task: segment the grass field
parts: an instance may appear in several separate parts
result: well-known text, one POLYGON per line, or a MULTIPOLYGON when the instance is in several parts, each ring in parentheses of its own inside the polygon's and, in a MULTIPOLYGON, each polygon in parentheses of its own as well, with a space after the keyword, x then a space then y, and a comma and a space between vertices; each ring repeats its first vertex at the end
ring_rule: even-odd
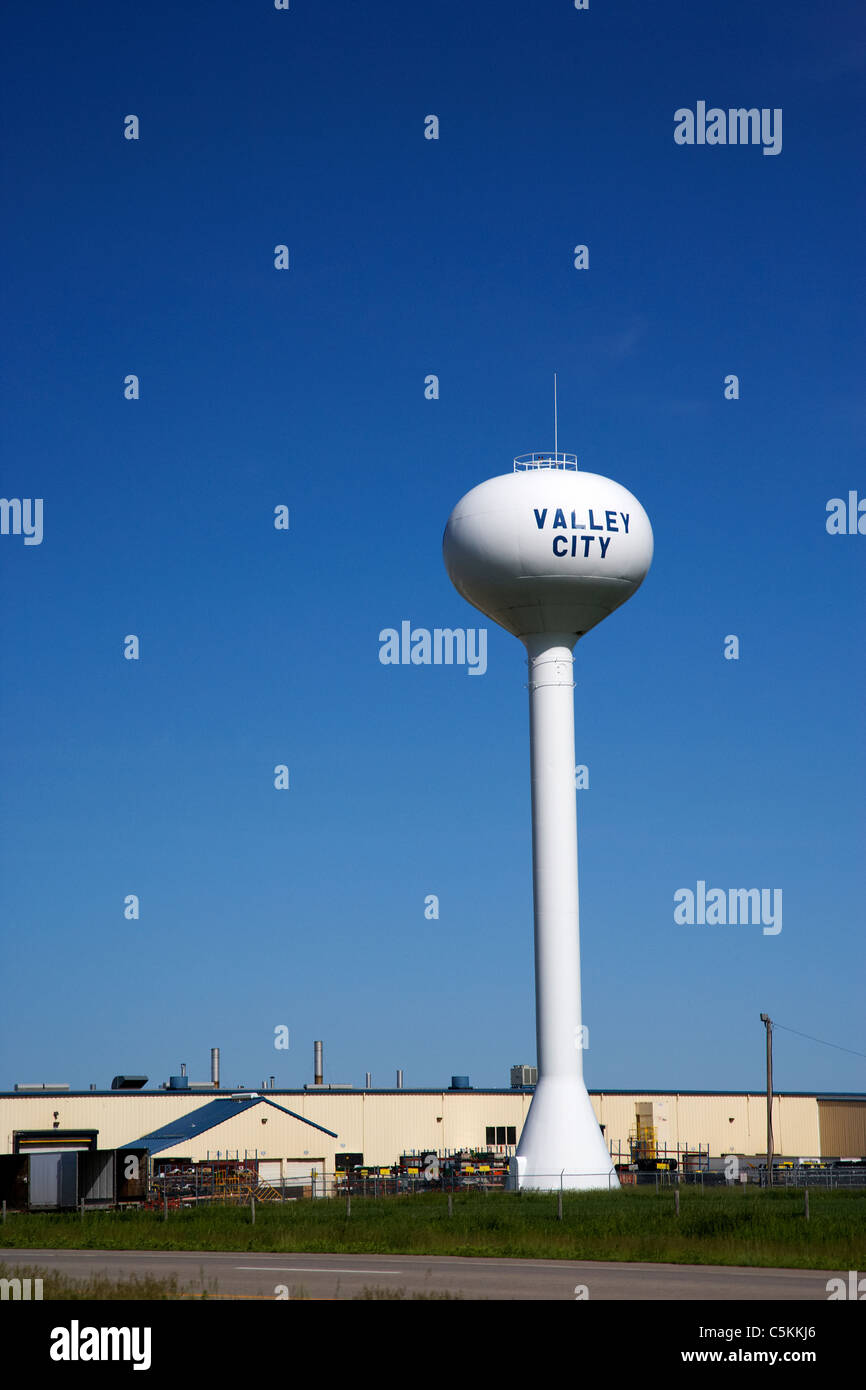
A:
POLYGON ((12 1266, 0 1262, 0 1279, 42 1279, 42 1301, 173 1301, 182 1296, 176 1278, 129 1277, 114 1279, 104 1275, 94 1275, 87 1279, 74 1279, 56 1271, 36 1267, 12 1266))
POLYGON ((380 1199, 353 1197, 349 1216, 344 1198, 256 1206, 255 1224, 248 1208, 226 1206, 170 1211, 167 1221, 159 1211, 89 1212, 84 1215, 14 1213, 0 1228, 0 1248, 32 1248, 340 1252, 582 1259, 854 1270, 866 1264, 866 1191, 810 1191, 810 1220, 806 1220, 802 1190, 764 1191, 753 1187, 701 1189, 682 1188, 679 1217, 675 1212, 674 1190, 624 1189, 617 1193, 565 1193, 562 1222, 558 1220, 556 1194, 457 1193, 453 1200, 453 1215, 449 1217, 446 1196, 436 1193, 380 1199))
MULTIPOLYGON (((104 1274, 95 1274, 85 1279, 73 1277, 57 1271, 36 1266, 11 1266, 0 1262, 0 1280, 31 1280, 30 1299, 34 1298, 33 1280, 42 1279, 41 1301, 84 1301, 213 1301, 225 1299, 232 1302, 244 1301, 243 1296, 220 1294, 218 1279, 207 1280, 203 1277, 180 1286, 176 1277, 161 1278, 131 1275, 113 1278, 104 1274)), ((362 1290, 351 1295, 351 1301, 462 1301, 462 1294, 445 1291, 421 1292, 390 1286, 365 1285, 362 1290)), ((288 1300, 294 1302, 307 1300, 310 1296, 303 1283, 290 1286, 288 1300)), ((272 1298, 257 1297, 253 1300, 273 1302, 272 1298)))

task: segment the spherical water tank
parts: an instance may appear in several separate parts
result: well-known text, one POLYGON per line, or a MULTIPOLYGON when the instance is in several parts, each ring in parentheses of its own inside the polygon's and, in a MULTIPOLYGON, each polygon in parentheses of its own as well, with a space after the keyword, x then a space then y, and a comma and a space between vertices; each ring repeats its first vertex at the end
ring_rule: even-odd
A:
POLYGON ((515 471, 489 480, 472 489, 453 509, 444 534, 443 551, 446 568, 455 587, 472 605, 518 638, 547 632, 580 637, 629 598, 643 582, 653 556, 652 528, 643 507, 627 489, 603 476, 577 470, 566 455, 532 456, 527 459, 545 459, 543 463, 515 461, 515 471))

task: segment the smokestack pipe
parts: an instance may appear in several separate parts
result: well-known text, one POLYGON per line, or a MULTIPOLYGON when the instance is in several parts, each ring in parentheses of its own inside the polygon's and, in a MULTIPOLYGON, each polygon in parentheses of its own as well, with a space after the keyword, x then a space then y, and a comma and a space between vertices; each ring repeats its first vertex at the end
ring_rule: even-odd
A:
POLYGON ((403 1089, 403 1070, 398 1068, 397 1073, 397 1089, 403 1089))
POLYGON ((220 1082, 220 1051, 218 1047, 213 1047, 210 1054, 211 1058, 211 1082, 215 1089, 219 1088, 220 1082))
POLYGON ((186 1063, 181 1063, 181 1076, 186 1077, 187 1073, 186 1063))
POLYGON ((319 1085, 323 1085, 323 1042, 320 1040, 314 1042, 314 1084, 319 1085))
POLYGON ((371 1089, 371 1083, 372 1079, 371 1074, 368 1070, 365 1075, 365 1089, 371 1089))

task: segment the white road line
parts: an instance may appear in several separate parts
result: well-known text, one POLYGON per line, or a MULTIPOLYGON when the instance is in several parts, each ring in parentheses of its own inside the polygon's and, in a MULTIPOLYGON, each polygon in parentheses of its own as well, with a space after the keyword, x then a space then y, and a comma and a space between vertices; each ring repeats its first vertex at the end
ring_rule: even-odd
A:
POLYGON ((306 1266, 302 1267, 254 1266, 234 1266, 236 1270, 252 1271, 316 1273, 332 1273, 365 1276, 372 1274, 389 1276, 394 1275, 404 1275, 407 1271, 400 1269, 381 1270, 361 1269, 319 1268, 306 1266))

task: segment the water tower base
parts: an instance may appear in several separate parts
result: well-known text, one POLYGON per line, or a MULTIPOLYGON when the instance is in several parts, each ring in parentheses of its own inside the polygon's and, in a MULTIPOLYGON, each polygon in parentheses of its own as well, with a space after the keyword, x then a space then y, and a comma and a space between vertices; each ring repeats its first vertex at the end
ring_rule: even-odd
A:
POLYGON ((561 1190, 618 1190, 620 1184, 583 1081, 575 1077, 547 1078, 541 1076, 533 1097, 515 1157, 510 1160, 507 1189, 548 1191, 561 1190))

